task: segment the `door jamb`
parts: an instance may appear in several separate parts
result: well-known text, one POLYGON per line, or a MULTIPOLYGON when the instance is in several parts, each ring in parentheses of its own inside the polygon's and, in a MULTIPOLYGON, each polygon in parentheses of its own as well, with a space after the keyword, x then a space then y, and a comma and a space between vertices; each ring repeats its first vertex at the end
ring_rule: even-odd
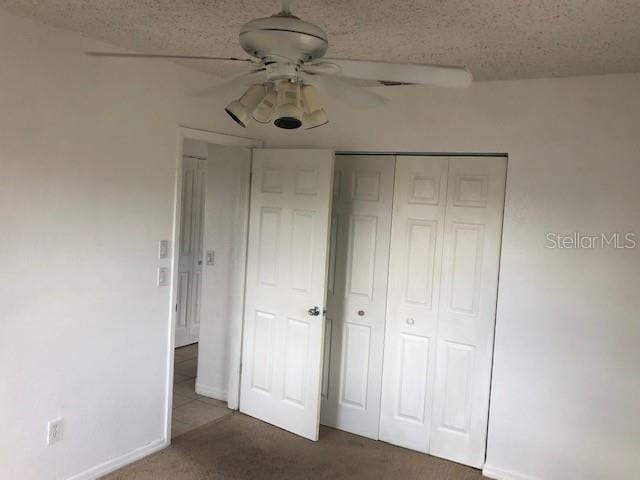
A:
MULTIPOLYGON (((182 168, 184 139, 190 139, 223 146, 239 147, 251 150, 263 146, 262 140, 236 136, 182 126, 177 128, 177 141, 174 190, 172 238, 170 259, 169 328, 167 336, 164 443, 167 447, 171 442, 171 433, 174 367, 175 329, 177 316, 174 306, 177 302, 178 260, 178 248, 180 232, 182 189, 182 168)), ((241 266, 246 264, 246 248, 240 247, 231 261, 241 267, 242 272, 235 285, 238 295, 231 308, 231 332, 228 402, 229 408, 239 409, 240 376, 244 301, 245 269, 241 266)), ((249 167, 246 190, 243 194, 241 210, 243 217, 243 232, 241 244, 246 246, 248 232, 250 167, 249 167)))

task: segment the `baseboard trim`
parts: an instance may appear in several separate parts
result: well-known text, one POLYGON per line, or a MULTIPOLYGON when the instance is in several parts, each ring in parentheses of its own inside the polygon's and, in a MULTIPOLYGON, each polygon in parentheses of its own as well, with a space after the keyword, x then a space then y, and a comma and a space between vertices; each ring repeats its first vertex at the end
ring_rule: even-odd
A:
POLYGON ((155 440, 148 444, 138 448, 130 452, 84 471, 69 478, 68 480, 94 480, 102 476, 112 472, 165 448, 170 445, 164 438, 155 440))
POLYGON ((485 464, 483 467, 482 472, 483 476, 496 480, 539 480, 535 478, 530 476, 529 476, 508 471, 485 464))
POLYGON ((226 402, 228 397, 227 396, 227 391, 224 391, 211 386, 200 383, 196 383, 195 390, 198 394, 226 402))

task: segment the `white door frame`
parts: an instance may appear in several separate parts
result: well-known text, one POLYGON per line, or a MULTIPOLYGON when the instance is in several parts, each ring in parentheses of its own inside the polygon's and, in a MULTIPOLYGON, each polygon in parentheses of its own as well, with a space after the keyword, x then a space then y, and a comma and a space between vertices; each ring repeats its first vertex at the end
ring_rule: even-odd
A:
MULTIPOLYGON (((171 442, 172 404, 173 394, 175 331, 177 316, 174 307, 177 301, 178 264, 181 212, 183 147, 185 139, 195 140, 217 145, 250 149, 262 147, 262 140, 235 136, 181 126, 177 130, 176 167, 175 171, 173 223, 171 251, 171 270, 169 316, 169 328, 167 338, 167 371, 165 389, 165 404, 166 408, 164 432, 164 443, 167 447, 171 442)), ((231 323, 228 401, 228 407, 232 409, 239 409, 240 375, 245 281, 244 276, 244 270, 246 263, 246 247, 248 228, 249 198, 249 187, 250 171, 248 171, 246 190, 243 194, 243 233, 240 239, 245 248, 240 248, 231 262, 243 272, 235 280, 236 284, 234 290, 238 295, 231 303, 231 313, 229 319, 231 323)))

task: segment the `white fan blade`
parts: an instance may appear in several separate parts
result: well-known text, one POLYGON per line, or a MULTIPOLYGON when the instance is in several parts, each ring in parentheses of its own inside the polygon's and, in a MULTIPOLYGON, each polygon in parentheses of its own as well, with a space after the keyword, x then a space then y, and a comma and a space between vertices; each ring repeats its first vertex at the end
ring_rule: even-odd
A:
POLYGON ((387 98, 352 83, 352 80, 335 75, 313 75, 312 79, 312 83, 316 84, 322 91, 329 95, 334 97, 343 102, 358 108, 366 108, 379 106, 389 102, 387 98))
MULTIPOLYGON (((369 80, 376 80, 382 83, 421 84, 458 88, 465 88, 470 86, 472 82, 472 74, 463 67, 452 67, 432 65, 352 60, 344 59, 324 59, 316 65, 322 66, 324 63, 337 65, 340 69, 340 74, 347 77, 369 80)), ((304 68, 313 68, 315 64, 310 64, 304 68)))
POLYGON ((301 71, 303 74, 307 74, 305 78, 312 82, 321 76, 336 76, 354 86, 359 87, 381 87, 386 85, 377 80, 363 79, 347 77, 340 75, 340 70, 329 66, 325 63, 320 64, 305 65, 301 71))
POLYGON ((202 60, 223 61, 242 62, 257 63, 249 59, 243 59, 232 57, 220 57, 202 56, 180 55, 153 54, 137 53, 117 53, 109 52, 87 51, 83 53, 89 56, 104 57, 127 58, 158 59, 183 59, 202 60))
POLYGON ((302 71, 305 73, 312 75, 324 75, 322 74, 342 76, 343 79, 354 86, 367 87, 377 87, 384 86, 384 84, 377 80, 355 78, 353 77, 346 77, 341 74, 341 67, 334 63, 321 61, 323 62, 317 62, 312 64, 304 65, 302 71))
POLYGON ((191 95, 200 97, 221 95, 239 85, 248 85, 254 83, 256 79, 252 78, 257 74, 266 70, 264 68, 260 68, 234 76, 224 78, 213 86, 205 90, 193 94, 191 95))

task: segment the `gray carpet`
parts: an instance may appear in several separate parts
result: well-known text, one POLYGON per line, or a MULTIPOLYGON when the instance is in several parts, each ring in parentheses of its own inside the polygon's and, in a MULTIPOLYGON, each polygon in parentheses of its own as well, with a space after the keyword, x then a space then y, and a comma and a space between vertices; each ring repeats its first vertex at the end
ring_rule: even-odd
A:
POLYGON ((175 438, 170 447, 109 475, 103 478, 111 480, 202 480, 206 479, 227 480, 294 480, 309 479, 336 480, 340 479, 359 480, 389 479, 398 480, 478 480, 483 478, 480 471, 438 458, 404 449, 325 427, 321 427, 319 442, 311 442, 248 416, 235 413, 175 438))

